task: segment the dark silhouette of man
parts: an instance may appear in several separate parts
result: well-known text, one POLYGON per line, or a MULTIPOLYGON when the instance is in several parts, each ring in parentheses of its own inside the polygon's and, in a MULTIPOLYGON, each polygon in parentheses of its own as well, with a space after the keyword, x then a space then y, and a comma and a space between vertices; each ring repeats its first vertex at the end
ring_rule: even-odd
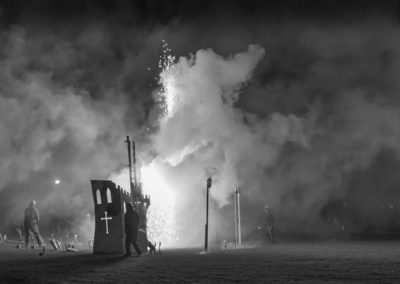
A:
POLYGON ((275 221, 271 211, 269 207, 267 205, 264 207, 264 211, 266 215, 266 222, 265 227, 267 231, 267 236, 270 243, 275 243, 275 221))
POLYGON ((124 256, 131 256, 130 244, 131 245, 132 244, 135 249, 137 256, 140 256, 142 252, 137 243, 137 238, 139 222, 139 217, 138 213, 134 210, 133 206, 131 203, 127 203, 126 208, 126 212, 124 218, 125 223, 126 245, 126 252, 124 256))
POLYGON ((35 237, 37 242, 40 247, 45 247, 45 245, 41 236, 39 230, 38 224, 40 219, 38 210, 36 207, 36 201, 32 199, 29 206, 25 209, 24 216, 25 243, 27 248, 29 241, 32 232, 35 237))

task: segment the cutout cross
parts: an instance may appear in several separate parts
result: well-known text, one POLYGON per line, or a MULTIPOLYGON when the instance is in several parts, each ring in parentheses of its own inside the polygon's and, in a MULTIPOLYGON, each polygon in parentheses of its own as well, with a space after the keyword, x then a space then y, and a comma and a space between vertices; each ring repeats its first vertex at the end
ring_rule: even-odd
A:
POLYGON ((104 219, 106 223, 106 234, 109 234, 108 227, 108 220, 112 220, 112 217, 108 217, 107 211, 105 211, 105 217, 99 218, 103 221, 104 219))

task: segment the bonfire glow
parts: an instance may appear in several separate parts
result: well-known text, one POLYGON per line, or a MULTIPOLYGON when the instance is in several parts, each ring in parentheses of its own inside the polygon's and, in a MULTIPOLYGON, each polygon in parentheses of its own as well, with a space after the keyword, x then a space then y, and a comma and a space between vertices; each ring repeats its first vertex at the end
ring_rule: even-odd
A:
POLYGON ((149 194, 151 196, 152 204, 159 204, 163 208, 167 209, 175 206, 175 198, 174 193, 169 187, 166 181, 157 169, 157 165, 153 163, 150 164, 141 168, 142 180, 145 194, 149 194))
POLYGON ((177 234, 177 230, 175 218, 175 194, 158 168, 156 164, 152 163, 150 165, 142 167, 141 172, 142 177, 144 194, 151 196, 151 205, 147 213, 148 222, 147 229, 148 238, 152 242, 161 242, 163 247, 170 247, 174 246, 178 239, 177 234))

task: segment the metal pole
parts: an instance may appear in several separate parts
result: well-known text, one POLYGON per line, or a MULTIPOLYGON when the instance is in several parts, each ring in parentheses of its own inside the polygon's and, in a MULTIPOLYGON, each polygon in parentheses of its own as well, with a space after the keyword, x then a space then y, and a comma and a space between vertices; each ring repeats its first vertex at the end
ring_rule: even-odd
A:
POLYGON ((129 168, 129 179, 130 191, 131 195, 133 193, 132 190, 132 171, 131 154, 131 148, 130 143, 129 136, 127 136, 125 143, 127 143, 128 156, 129 168))
POLYGON ((234 199, 234 222, 235 238, 235 247, 237 247, 237 241, 238 243, 237 236, 237 211, 236 194, 236 189, 233 195, 234 199))
POLYGON ((136 152, 135 143, 136 142, 132 141, 132 145, 133 159, 133 178, 135 189, 137 189, 137 183, 136 166, 136 152))
POLYGON ((207 195, 206 199, 207 197, 206 204, 206 216, 205 233, 205 249, 207 252, 208 248, 208 218, 209 202, 209 189, 207 186, 207 195))
POLYGON ((237 212, 238 210, 237 217, 238 218, 237 222, 238 230, 237 228, 238 234, 238 245, 241 246, 241 220, 240 203, 240 194, 238 186, 236 189, 237 193, 237 212))
POLYGON ((207 184, 206 201, 206 216, 205 233, 205 251, 208 251, 208 220, 209 202, 209 190, 211 186, 212 181, 211 178, 208 178, 207 180, 207 184))

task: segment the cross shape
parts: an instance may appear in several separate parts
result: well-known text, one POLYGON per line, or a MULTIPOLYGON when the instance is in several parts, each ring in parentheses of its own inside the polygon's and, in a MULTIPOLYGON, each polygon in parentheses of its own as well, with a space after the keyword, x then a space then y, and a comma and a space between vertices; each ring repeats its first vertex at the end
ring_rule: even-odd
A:
POLYGON ((112 217, 108 217, 107 211, 105 211, 105 217, 99 218, 103 221, 104 219, 106 223, 106 234, 109 234, 108 227, 108 220, 112 220, 112 217))

